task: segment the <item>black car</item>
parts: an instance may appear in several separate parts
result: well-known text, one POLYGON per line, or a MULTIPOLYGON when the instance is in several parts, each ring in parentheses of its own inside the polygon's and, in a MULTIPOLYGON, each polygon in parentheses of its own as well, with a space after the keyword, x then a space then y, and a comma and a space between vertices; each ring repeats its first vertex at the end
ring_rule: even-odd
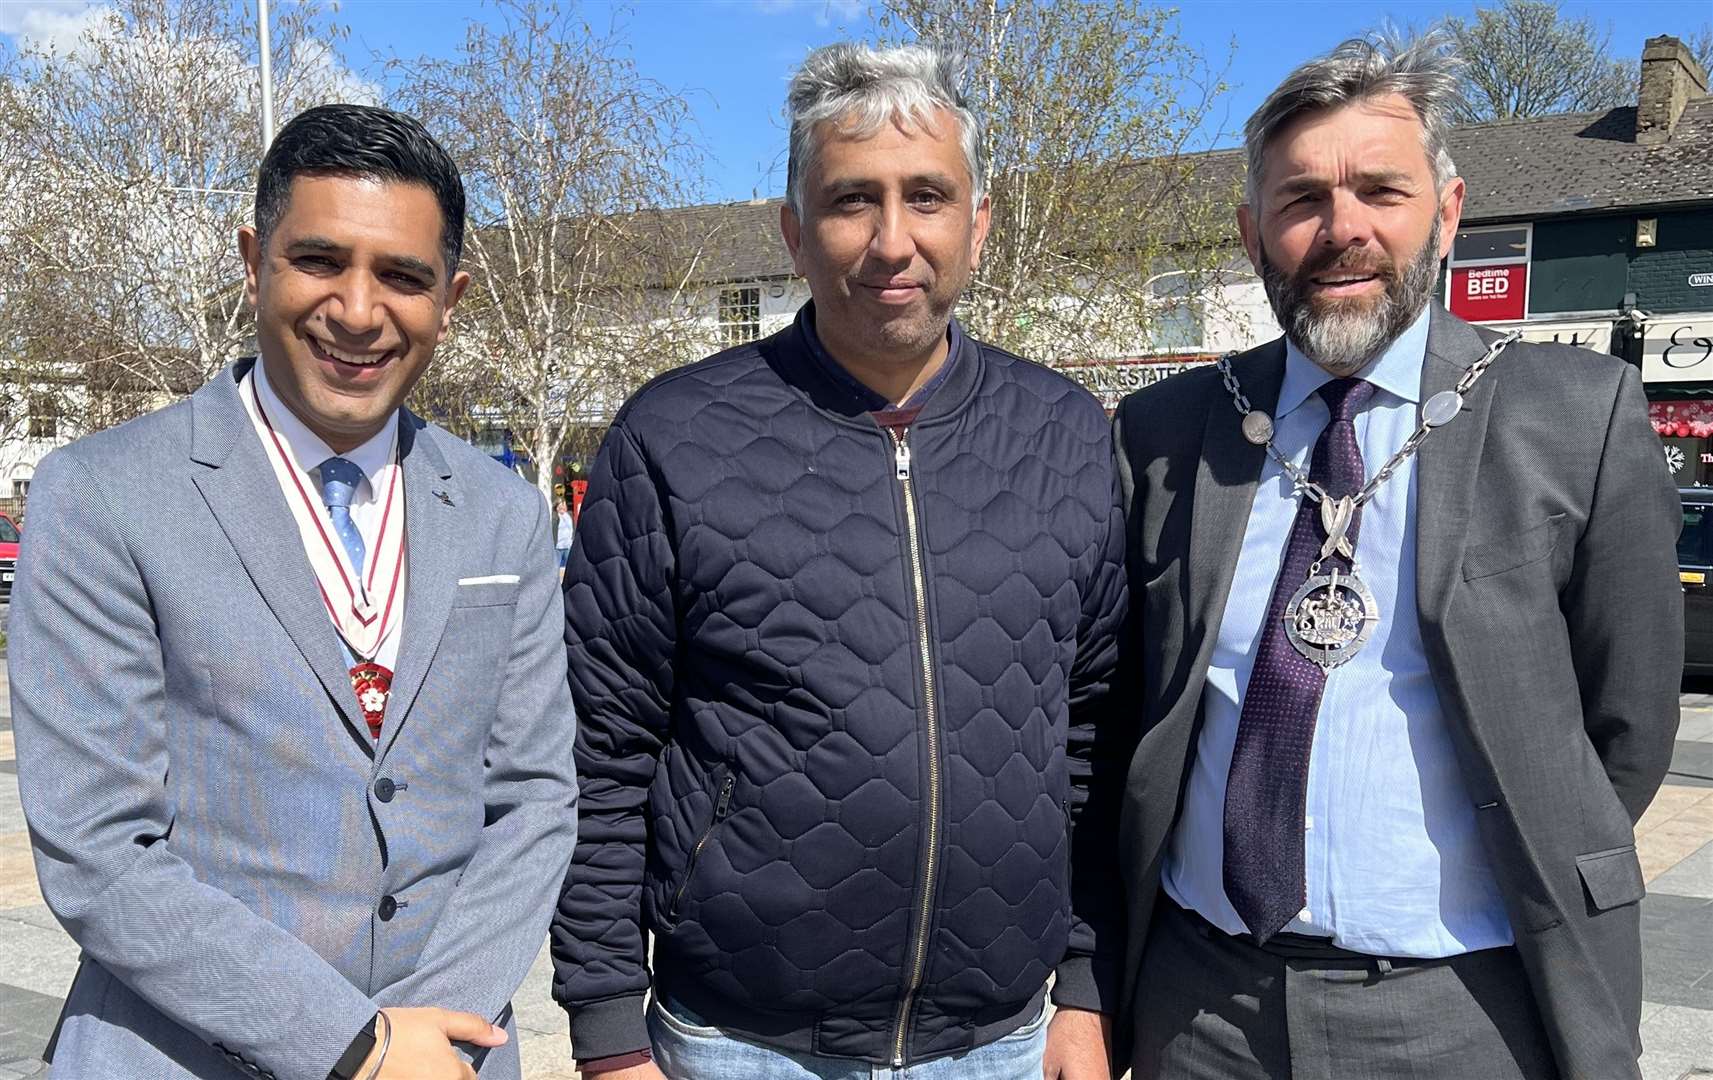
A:
POLYGON ((1689 674, 1713 674, 1713 488, 1680 488, 1684 524, 1678 540, 1678 555, 1685 602, 1685 672, 1689 674))

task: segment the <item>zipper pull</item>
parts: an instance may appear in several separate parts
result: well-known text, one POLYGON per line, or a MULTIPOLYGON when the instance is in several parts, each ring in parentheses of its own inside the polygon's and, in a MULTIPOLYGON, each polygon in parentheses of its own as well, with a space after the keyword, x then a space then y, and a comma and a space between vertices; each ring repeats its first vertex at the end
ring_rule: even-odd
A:
POLYGON ((900 434, 896 438, 895 462, 896 466, 896 477, 900 480, 909 480, 911 475, 911 457, 909 448, 904 435, 900 434))
POLYGON ((715 811, 715 820, 723 819, 728 812, 735 781, 734 776, 728 775, 723 780, 715 811))

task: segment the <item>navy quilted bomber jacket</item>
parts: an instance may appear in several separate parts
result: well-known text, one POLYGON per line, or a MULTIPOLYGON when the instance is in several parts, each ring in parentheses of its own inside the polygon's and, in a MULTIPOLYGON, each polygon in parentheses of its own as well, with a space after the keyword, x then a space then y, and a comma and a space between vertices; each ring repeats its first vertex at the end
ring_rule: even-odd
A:
POLYGON ((807 307, 792 328, 653 380, 622 409, 594 467, 566 583, 567 639, 576 709, 581 833, 552 932, 556 997, 570 1011, 574 1053, 584 1061, 646 1047, 642 997, 651 985, 644 931, 653 934, 654 985, 724 1031, 781 1048, 883 1063, 915 1062, 980 1046, 1030 1020, 1055 967, 1057 1002, 1113 1011, 1121 924, 1113 849, 1124 754, 1131 717, 1110 705, 1126 601, 1121 518, 1108 422, 1098 402, 1069 379, 958 334, 951 373, 907 430, 891 431, 850 407, 807 351, 813 313, 807 307))

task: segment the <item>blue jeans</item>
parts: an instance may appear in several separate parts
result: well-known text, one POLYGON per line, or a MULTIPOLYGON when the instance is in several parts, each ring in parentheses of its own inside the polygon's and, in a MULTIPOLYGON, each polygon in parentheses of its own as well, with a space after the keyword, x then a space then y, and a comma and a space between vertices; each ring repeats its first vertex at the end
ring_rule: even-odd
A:
POLYGON ((1044 1005, 1041 1015, 1007 1036, 967 1052, 895 1069, 860 1061, 775 1050, 731 1038, 674 1003, 669 1012, 657 998, 647 1011, 654 1061, 669 1080, 1041 1080, 1048 1011, 1044 1005))

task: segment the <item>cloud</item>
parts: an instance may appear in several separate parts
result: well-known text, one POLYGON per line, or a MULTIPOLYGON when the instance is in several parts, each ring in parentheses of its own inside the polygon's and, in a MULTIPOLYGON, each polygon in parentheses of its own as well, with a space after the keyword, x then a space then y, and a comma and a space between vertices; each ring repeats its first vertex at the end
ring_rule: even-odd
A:
POLYGON ((817 25, 823 27, 831 26, 836 22, 855 22, 866 12, 866 0, 753 0, 755 10, 764 16, 793 15, 804 12, 811 12, 817 25))
POLYGON ((331 42, 314 38, 306 38, 299 42, 292 59, 293 68, 292 79, 297 92, 286 106, 291 112, 279 117, 277 122, 282 123, 302 107, 321 102, 335 102, 369 105, 381 104, 384 94, 379 85, 362 77, 347 67, 331 42))
POLYGON ((104 22, 113 13, 110 7, 73 0, 61 2, 12 3, 0 2, 0 34, 14 37, 19 45, 52 50, 61 54, 76 53, 83 47, 85 34, 104 22))

